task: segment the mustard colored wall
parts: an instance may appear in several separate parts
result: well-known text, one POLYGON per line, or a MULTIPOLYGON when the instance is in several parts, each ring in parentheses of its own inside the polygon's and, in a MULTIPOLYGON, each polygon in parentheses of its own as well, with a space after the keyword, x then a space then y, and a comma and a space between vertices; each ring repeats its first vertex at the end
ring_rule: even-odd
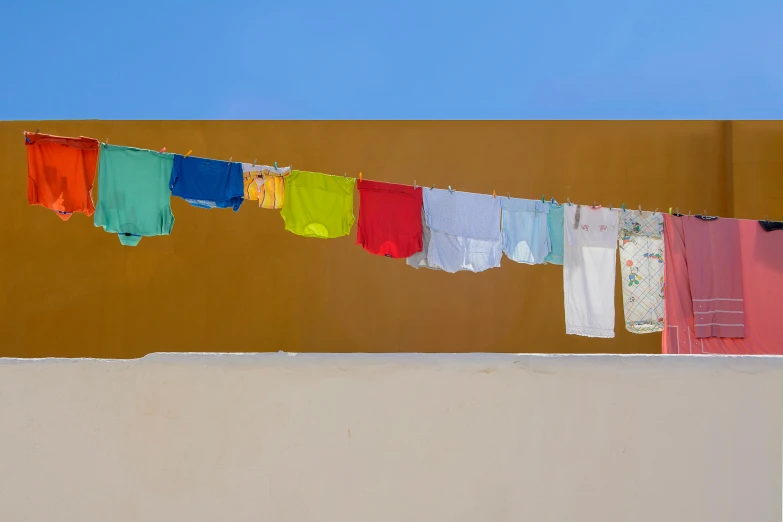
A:
POLYGON ((52 212, 26 203, 26 164, 23 129, 61 135, 84 135, 118 144, 177 152, 235 161, 258 161, 335 174, 362 172, 369 179, 452 188, 533 198, 545 197, 591 204, 667 209, 741 217, 783 219, 781 168, 783 164, 783 122, 442 122, 106 121, 0 122, 0 209, 0 356, 137 357, 155 351, 491 352, 660 353, 660 334, 632 335, 624 330, 619 276, 616 294, 616 338, 610 340, 565 336, 561 266, 526 266, 503 259, 501 268, 478 274, 413 270, 402 261, 369 255, 355 244, 355 227, 350 236, 332 240, 304 238, 285 232, 279 212, 260 209, 251 201, 239 211, 198 209, 172 197, 175 223, 171 237, 143 238, 138 248, 121 247, 117 237, 93 226, 92 218, 79 215, 64 223, 52 212))

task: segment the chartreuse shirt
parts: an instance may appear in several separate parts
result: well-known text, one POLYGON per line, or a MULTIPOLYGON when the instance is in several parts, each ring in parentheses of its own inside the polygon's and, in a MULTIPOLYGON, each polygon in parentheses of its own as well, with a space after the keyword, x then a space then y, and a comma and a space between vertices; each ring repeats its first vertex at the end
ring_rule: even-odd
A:
POLYGON ((285 229, 299 235, 307 237, 334 238, 348 235, 355 220, 353 212, 353 202, 355 179, 310 172, 292 170, 289 176, 285 177, 285 202, 281 210, 281 214, 285 222, 285 229))

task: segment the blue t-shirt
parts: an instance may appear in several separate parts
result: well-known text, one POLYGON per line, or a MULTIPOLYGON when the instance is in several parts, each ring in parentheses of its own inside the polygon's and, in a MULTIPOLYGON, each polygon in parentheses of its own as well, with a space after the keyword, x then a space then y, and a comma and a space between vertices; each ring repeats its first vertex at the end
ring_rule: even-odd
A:
POLYGON ((172 195, 183 198, 194 206, 204 208, 232 208, 237 212, 243 202, 244 187, 243 176, 241 163, 175 155, 170 180, 170 187, 172 195))

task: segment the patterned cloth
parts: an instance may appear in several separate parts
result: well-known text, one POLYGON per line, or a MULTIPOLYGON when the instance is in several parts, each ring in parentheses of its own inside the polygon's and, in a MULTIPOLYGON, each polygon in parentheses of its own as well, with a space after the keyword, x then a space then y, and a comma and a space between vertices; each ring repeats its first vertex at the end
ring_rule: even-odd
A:
POLYGON ((660 213, 629 211, 620 212, 619 242, 624 309, 626 328, 631 333, 649 333, 662 331, 664 324, 664 258, 663 219, 660 213))

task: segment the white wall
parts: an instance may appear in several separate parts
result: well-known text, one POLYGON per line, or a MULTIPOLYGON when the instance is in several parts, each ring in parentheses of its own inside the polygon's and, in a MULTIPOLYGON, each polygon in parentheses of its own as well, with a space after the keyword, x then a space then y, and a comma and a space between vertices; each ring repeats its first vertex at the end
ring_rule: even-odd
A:
POLYGON ((342 356, 338 355, 157 355, 133 361, 65 360, 0 360, 0 519, 4 521, 177 521, 492 522, 496 521, 695 522, 780 522, 783 396, 783 361, 772 358, 461 355, 342 356))

